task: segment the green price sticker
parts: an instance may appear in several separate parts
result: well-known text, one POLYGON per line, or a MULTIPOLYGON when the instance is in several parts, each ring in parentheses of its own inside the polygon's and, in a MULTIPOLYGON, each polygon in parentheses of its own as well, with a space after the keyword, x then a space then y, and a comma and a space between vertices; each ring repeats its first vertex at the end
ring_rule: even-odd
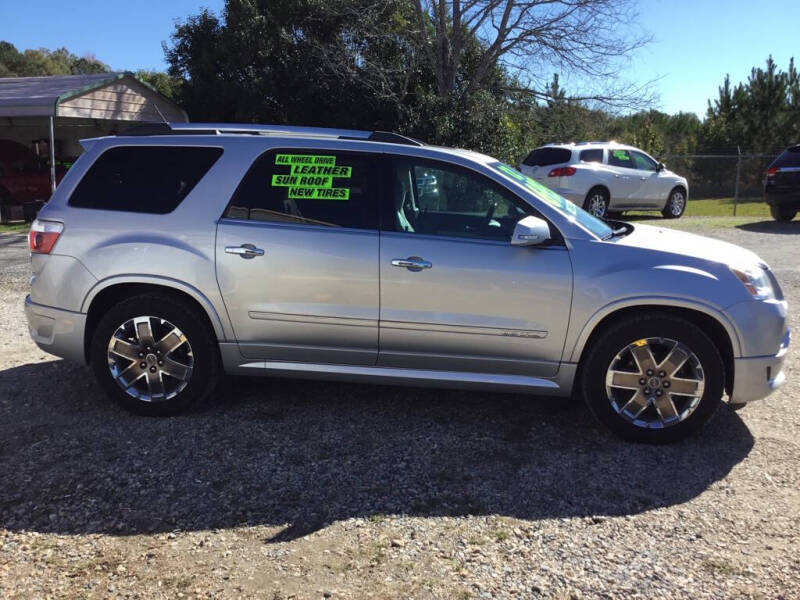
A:
POLYGON ((613 150, 612 153, 614 157, 620 160, 626 161, 630 160, 630 158, 627 152, 628 151, 620 150, 613 150))
POLYGON ((349 200, 349 194, 350 190, 347 188, 331 188, 309 187, 290 187, 288 191, 288 199, 313 199, 336 200, 340 200, 344 201, 349 200))
POLYGON ((327 165, 331 166, 335 165, 336 157, 328 155, 306 155, 284 154, 277 154, 275 162, 276 165, 293 165, 297 164, 312 165, 327 165))
POLYGON ((272 187, 307 187, 332 188, 333 177, 329 176, 297 175, 272 175, 272 187))

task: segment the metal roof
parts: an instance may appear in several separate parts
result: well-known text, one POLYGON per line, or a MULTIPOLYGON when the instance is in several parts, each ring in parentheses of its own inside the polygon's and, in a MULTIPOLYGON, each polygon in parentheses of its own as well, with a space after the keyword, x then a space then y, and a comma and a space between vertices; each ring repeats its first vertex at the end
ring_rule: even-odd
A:
POLYGON ((112 72, 99 74, 58 76, 0 78, 0 117, 58 116, 58 105, 72 98, 103 87, 126 78, 133 79, 167 102, 172 102, 164 97, 148 84, 129 72, 112 72))

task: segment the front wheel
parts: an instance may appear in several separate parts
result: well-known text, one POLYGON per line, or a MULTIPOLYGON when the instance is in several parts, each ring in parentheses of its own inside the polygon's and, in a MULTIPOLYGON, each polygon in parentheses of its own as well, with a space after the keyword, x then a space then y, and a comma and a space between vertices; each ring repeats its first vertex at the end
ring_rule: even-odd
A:
POLYGON ((598 420, 616 434, 631 441, 651 443, 667 443, 685 438, 703 425, 720 405, 725 381, 723 360, 715 345, 703 330, 687 320, 667 314, 654 317, 632 317, 618 322, 601 333, 588 352, 583 365, 581 387, 587 405, 598 420))
POLYGON ((770 205, 770 212, 773 219, 777 221, 786 222, 791 221, 795 216, 797 212, 797 209, 791 207, 778 205, 770 205))
POLYGON ((678 218, 682 216, 686 207, 686 192, 681 188, 674 188, 670 193, 666 204, 662 211, 662 216, 666 218, 678 218))
POLYGON ((162 416, 178 414, 214 390, 220 371, 218 351, 215 338, 206 323, 205 316, 194 306, 182 299, 161 294, 147 294, 130 298, 112 307, 100 320, 92 337, 91 350, 92 367, 99 382, 110 396, 130 412, 148 416, 162 416))

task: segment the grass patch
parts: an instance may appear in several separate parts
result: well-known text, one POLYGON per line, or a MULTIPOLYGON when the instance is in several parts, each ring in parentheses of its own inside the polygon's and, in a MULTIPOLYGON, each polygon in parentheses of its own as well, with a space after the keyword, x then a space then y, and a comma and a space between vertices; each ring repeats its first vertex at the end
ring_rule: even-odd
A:
MULTIPOLYGON (((704 217, 722 216, 727 217, 733 217, 733 198, 715 198, 711 199, 690 199, 683 217, 699 216, 704 217)), ((770 217, 769 208, 762 198, 743 198, 737 203, 736 217, 770 217)), ((644 217, 653 215, 654 211, 626 211, 624 216, 640 216, 644 217)))
POLYGON ((30 223, 22 223, 18 224, 0 224, 0 233, 19 233, 23 232, 27 233, 30 228, 30 223))

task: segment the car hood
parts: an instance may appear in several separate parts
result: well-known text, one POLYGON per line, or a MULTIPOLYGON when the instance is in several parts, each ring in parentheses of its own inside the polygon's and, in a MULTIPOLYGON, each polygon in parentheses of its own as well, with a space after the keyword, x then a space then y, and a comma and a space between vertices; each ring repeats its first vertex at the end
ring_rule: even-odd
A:
POLYGON ((745 265, 765 265, 764 261, 756 254, 737 245, 694 234, 663 227, 635 224, 633 232, 619 240, 618 244, 677 255, 692 257, 738 267, 745 265))

